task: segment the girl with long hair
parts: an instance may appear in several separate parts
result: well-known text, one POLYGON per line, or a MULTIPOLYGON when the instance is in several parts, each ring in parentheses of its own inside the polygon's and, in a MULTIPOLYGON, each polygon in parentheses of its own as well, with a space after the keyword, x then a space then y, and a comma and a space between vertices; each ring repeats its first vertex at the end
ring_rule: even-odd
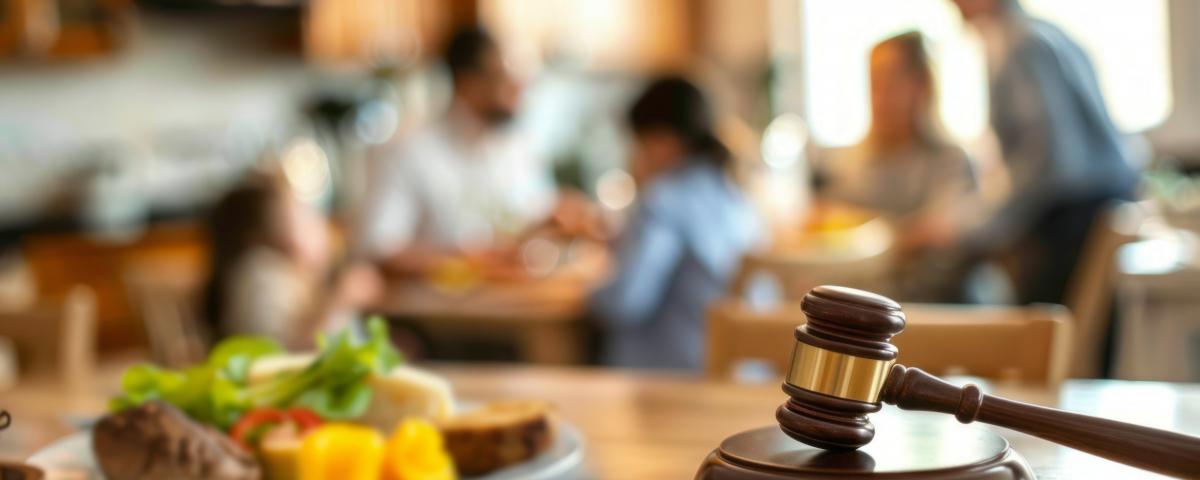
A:
POLYGON ((255 174, 224 196, 210 214, 209 225, 211 260, 210 279, 204 296, 203 313, 215 338, 236 334, 257 334, 272 337, 293 348, 310 347, 317 332, 338 330, 350 324, 357 310, 367 305, 381 292, 382 282, 375 270, 364 265, 350 265, 337 268, 331 260, 328 225, 323 217, 310 206, 300 201, 280 175, 255 174))

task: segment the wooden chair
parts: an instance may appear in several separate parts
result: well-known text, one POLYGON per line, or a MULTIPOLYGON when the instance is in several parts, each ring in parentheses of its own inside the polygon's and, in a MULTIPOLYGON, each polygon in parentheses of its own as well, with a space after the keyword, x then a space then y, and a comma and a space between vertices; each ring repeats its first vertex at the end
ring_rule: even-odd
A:
POLYGON ((95 292, 97 303, 98 341, 102 350, 118 350, 144 346, 143 332, 139 325, 125 285, 120 279, 130 267, 144 261, 170 257, 194 266, 198 269, 207 264, 206 237, 201 225, 191 222, 154 225, 135 238, 124 240, 94 238, 82 233, 53 233, 29 235, 23 238, 21 252, 35 281, 39 297, 52 301, 61 301, 69 290, 78 285, 86 285, 95 292))
POLYGON ((25 378, 48 378, 73 391, 79 391, 91 377, 96 355, 96 298, 90 288, 79 286, 70 291, 61 304, 38 306, 26 310, 0 312, 0 336, 9 340, 15 346, 19 376, 25 378))
POLYGON ((1138 229, 1147 216, 1140 205, 1130 203, 1114 203, 1097 216, 1071 278, 1064 300, 1075 320, 1069 375, 1074 378, 1094 378, 1100 376, 1105 335, 1111 328, 1110 316, 1116 275, 1116 253, 1121 246, 1138 239, 1138 229))
MULTIPOLYGON (((900 350, 899 362, 937 374, 964 374, 996 379, 1051 384, 1061 381, 1065 377, 1069 346, 1070 315, 1063 307, 1055 305, 1021 307, 909 304, 904 306, 908 322, 904 331, 892 340, 900 350)), ((755 309, 740 300, 724 300, 710 307, 707 343, 707 375, 718 378, 730 378, 741 361, 752 360, 769 364, 778 376, 786 374, 794 341, 792 330, 806 320, 798 304, 794 302, 767 310, 755 309)))
POLYGON ((212 334, 203 324, 199 315, 198 300, 202 286, 202 275, 188 264, 180 264, 168 261, 151 261, 132 266, 124 275, 125 289, 129 292, 131 304, 142 322, 154 361, 160 365, 178 368, 196 364, 205 358, 212 334))

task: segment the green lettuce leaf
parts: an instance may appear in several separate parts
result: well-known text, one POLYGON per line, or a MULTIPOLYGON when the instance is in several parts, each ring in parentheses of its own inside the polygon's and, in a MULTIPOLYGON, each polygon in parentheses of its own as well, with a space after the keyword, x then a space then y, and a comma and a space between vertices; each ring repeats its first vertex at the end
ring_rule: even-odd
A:
POLYGON ((250 368, 257 359, 284 352, 277 342, 263 337, 241 336, 226 339, 213 348, 207 360, 201 364, 180 370, 170 370, 147 364, 130 367, 122 377, 122 395, 111 400, 110 407, 114 412, 137 406, 149 400, 162 400, 175 405, 195 420, 226 429, 234 423, 248 410, 260 407, 281 408, 300 406, 311 408, 324 418, 337 420, 352 419, 362 415, 368 407, 373 393, 366 380, 370 374, 387 372, 405 360, 391 344, 386 324, 380 317, 368 320, 365 338, 359 338, 349 329, 328 337, 318 337, 319 352, 312 364, 302 370, 280 374, 264 383, 253 387, 247 385, 250 368))
POLYGON ((343 331, 333 336, 320 339, 321 351, 313 363, 303 370, 279 375, 252 393, 255 404, 261 406, 306 406, 312 408, 324 417, 331 419, 351 419, 362 415, 369 406, 372 392, 365 380, 371 373, 386 373, 403 361, 401 354, 391 345, 385 322, 377 317, 368 321, 366 339, 358 339, 349 331, 343 331))

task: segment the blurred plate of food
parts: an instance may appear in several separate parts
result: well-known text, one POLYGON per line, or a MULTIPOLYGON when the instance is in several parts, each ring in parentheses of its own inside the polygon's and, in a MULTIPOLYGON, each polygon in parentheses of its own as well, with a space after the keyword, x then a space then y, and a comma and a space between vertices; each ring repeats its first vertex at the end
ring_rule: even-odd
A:
MULTIPOLYGON (((583 442, 579 431, 573 425, 556 420, 552 427, 554 431, 553 441, 545 450, 530 459, 477 476, 460 475, 460 478, 483 480, 539 480, 561 478, 581 467, 583 459, 583 442)), ((106 478, 96 460, 93 448, 93 433, 88 429, 58 440, 32 455, 27 462, 48 472, 48 479, 80 479, 97 480, 106 478)))
POLYGON ((180 370, 168 370, 149 365, 132 366, 122 378, 122 394, 111 401, 111 413, 100 418, 95 425, 53 443, 29 458, 29 463, 47 470, 47 478, 128 480, 187 479, 344 480, 438 480, 468 478, 495 480, 559 478, 581 467, 583 456, 582 437, 574 427, 554 417, 552 405, 536 400, 511 400, 475 403, 457 402, 447 381, 434 373, 408 365, 389 343, 382 322, 373 321, 365 335, 348 331, 322 340, 316 354, 287 354, 272 341, 253 337, 234 337, 218 344, 204 363, 180 370))

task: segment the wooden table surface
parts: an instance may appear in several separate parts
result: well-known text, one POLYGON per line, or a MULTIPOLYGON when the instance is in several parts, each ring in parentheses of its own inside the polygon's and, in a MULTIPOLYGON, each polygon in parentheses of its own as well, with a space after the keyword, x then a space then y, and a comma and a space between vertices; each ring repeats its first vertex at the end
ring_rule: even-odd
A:
POLYGON ((529 323, 570 321, 582 311, 588 291, 588 283, 575 279, 544 278, 520 281, 488 283, 465 291, 453 291, 438 288, 426 282, 413 280, 390 281, 384 300, 375 307, 382 312, 398 316, 439 319, 468 319, 500 323, 521 321, 529 323))
MULTIPOLYGON (((773 411, 785 398, 776 385, 739 385, 668 374, 568 367, 493 365, 439 365, 431 367, 451 379, 459 398, 472 401, 511 398, 545 399, 554 403, 562 419, 579 427, 585 438, 587 477, 626 479, 662 479, 691 478, 704 456, 727 436, 747 429, 774 424, 773 411)), ((996 384, 987 387, 994 393, 1011 398, 1192 434, 1200 436, 1200 385, 1112 381, 1069 381, 1058 389, 996 384)), ((104 409, 104 398, 117 387, 117 367, 113 365, 102 368, 92 390, 69 397, 51 388, 29 386, 0 394, 0 407, 14 413, 14 427, 0 434, 0 459, 20 459, 56 438, 72 431, 71 423, 97 414, 104 409)), ((1041 479, 1078 478, 1156 478, 1155 476, 1014 432, 1000 430, 1018 452, 1026 457, 1041 479)))
POLYGON ((508 339, 514 342, 520 360, 540 364, 579 364, 583 359, 578 355, 583 352, 580 321, 585 313, 588 295, 603 279, 607 271, 608 253, 596 244, 583 244, 575 249, 574 258, 546 275, 500 281, 485 281, 467 288, 456 289, 437 285, 425 279, 399 278, 390 280, 383 300, 373 307, 374 311, 415 324, 426 334, 453 339, 471 338, 508 339))

